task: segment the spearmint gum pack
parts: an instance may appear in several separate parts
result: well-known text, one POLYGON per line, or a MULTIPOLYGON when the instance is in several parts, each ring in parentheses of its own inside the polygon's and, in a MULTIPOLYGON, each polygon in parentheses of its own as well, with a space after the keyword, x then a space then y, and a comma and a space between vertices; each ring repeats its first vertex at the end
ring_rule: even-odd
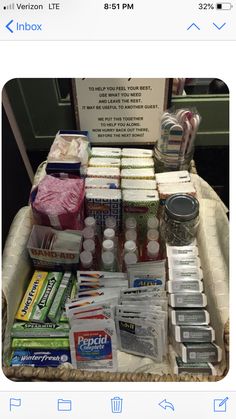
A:
POLYGON ((31 349, 29 350, 15 350, 12 355, 11 362, 11 366, 23 366, 23 365, 27 366, 38 367, 57 367, 65 363, 70 363, 71 361, 70 350, 37 350, 31 349))
POLYGON ((70 345, 72 364, 76 369, 86 370, 109 371, 117 371, 117 348, 115 322, 110 319, 108 320, 85 320, 73 325, 70 332, 70 345))
POLYGON ((34 338, 38 337, 45 338, 53 337, 51 338, 62 337, 69 337, 69 324, 61 324, 47 323, 39 324, 41 323, 19 322, 15 322, 11 329, 11 337, 20 338, 34 338))

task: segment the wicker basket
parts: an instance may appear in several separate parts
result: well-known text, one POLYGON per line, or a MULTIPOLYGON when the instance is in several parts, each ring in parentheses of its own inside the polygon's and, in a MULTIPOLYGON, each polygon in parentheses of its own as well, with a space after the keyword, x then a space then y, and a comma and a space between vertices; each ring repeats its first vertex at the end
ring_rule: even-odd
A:
MULTIPOLYGON (((187 374, 183 375, 166 374, 162 375, 147 373, 136 373, 126 372, 120 373, 98 372, 83 371, 63 367, 55 368, 40 368, 23 366, 21 367, 8 367, 3 364, 3 371, 6 377, 12 380, 19 381, 57 381, 70 382, 74 381, 79 382, 83 381, 90 382, 170 382, 215 382, 220 380, 227 374, 229 366, 229 322, 226 322, 224 329, 224 339, 225 359, 221 369, 223 371, 223 375, 218 376, 192 375, 187 374)), ((2 325, 3 341, 6 329, 7 317, 7 304, 5 296, 2 294, 2 325)), ((191 169, 191 173, 196 173, 194 162, 192 162, 191 169)))

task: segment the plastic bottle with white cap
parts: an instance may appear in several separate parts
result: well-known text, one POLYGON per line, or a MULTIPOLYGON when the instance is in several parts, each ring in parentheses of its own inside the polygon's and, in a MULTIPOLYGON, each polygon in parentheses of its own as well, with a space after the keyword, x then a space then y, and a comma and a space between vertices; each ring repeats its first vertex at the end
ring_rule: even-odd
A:
POLYGON ((110 217, 106 217, 105 222, 105 226, 106 230, 108 228, 114 229, 116 232, 117 225, 116 218, 111 216, 110 217))
POLYGON ((147 260, 150 261, 154 260, 158 260, 159 253, 160 247, 159 243, 156 241, 150 241, 147 246, 147 260))
POLYGON ((127 229, 125 233, 125 240, 127 241, 131 240, 135 242, 136 244, 137 242, 137 231, 134 229, 127 229))
POLYGON ((114 242, 112 240, 106 239, 108 240, 104 240, 102 244, 102 250, 103 252, 108 251, 115 253, 114 252, 114 242))
POLYGON ((158 241, 159 239, 159 233, 157 229, 149 229, 147 232, 147 242, 154 241, 158 241))
POLYGON ((114 243, 115 239, 115 230, 111 228, 106 228, 104 231, 103 235, 103 239, 106 240, 112 240, 114 243))
POLYGON ((158 229, 159 225, 159 221, 157 217, 155 216, 150 216, 147 221, 147 227, 148 231, 150 229, 158 229))
POLYGON ((137 228, 137 220, 133 217, 127 217, 125 221, 125 228, 128 229, 132 229, 136 230, 137 228))
POLYGON ((81 252, 80 257, 80 269, 83 270, 94 270, 93 263, 93 256, 91 252, 85 250, 81 252))
POLYGON ((97 252, 95 250, 96 248, 94 240, 90 239, 85 239, 83 243, 83 250, 88 251, 86 252, 91 252, 91 253, 93 257, 93 264, 94 270, 98 269, 98 263, 97 252))
POLYGON ((94 227, 88 226, 90 227, 85 227, 82 232, 84 240, 90 239, 95 240, 95 232, 93 228, 94 227))
POLYGON ((137 257, 138 255, 138 251, 136 243, 132 240, 129 240, 124 243, 124 250, 125 254, 130 252, 136 254, 137 257))
POLYGON ((86 217, 84 220, 84 223, 85 227, 92 227, 95 231, 96 229, 96 221, 94 217, 88 216, 90 217, 86 217))
POLYGON ((115 272, 115 256, 113 252, 111 251, 104 251, 101 257, 102 265, 101 269, 105 271, 115 272))
POLYGON ((132 252, 129 252, 125 254, 123 264, 123 271, 127 271, 127 266, 131 264, 134 264, 138 262, 138 259, 136 254, 132 252))

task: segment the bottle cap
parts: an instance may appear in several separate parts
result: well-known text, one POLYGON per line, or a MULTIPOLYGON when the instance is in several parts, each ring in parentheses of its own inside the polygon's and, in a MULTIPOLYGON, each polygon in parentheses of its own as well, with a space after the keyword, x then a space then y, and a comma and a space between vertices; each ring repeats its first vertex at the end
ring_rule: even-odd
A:
POLYGON ((93 259, 92 253, 84 250, 85 251, 82 251, 80 255, 80 259, 81 263, 84 268, 88 268, 91 267, 93 259))
POLYGON ((126 217, 125 224, 126 229, 136 229, 137 227, 137 222, 135 218, 133 217, 128 217, 127 219, 126 217))
POLYGON ((134 264, 137 263, 138 259, 135 253, 131 252, 127 253, 126 253, 124 257, 124 261, 126 266, 130 264, 134 264))
POLYGON ((114 242, 112 240, 106 239, 108 240, 104 240, 102 244, 103 251, 114 251, 114 242))
POLYGON ((135 242, 137 241, 137 231, 134 229, 130 229, 126 230, 125 234, 125 238, 127 241, 131 240, 135 242))
POLYGON ((107 217, 105 220, 105 227, 107 228, 111 228, 115 230, 116 228, 116 218, 114 217, 107 217))
POLYGON ((150 216, 147 221, 147 228, 150 229, 157 229, 159 225, 159 221, 157 217, 155 216, 150 216))
POLYGON ((168 216, 172 219, 178 221, 184 222, 185 221, 189 221, 197 217, 199 213, 199 204, 198 200, 194 197, 186 194, 173 194, 168 198, 166 199, 165 206, 165 211, 168 216))
POLYGON ((134 252, 132 253, 136 252, 137 248, 136 244, 133 240, 129 240, 125 242, 124 247, 126 253, 130 252, 134 252))
POLYGON ((86 239, 85 241, 84 239, 83 245, 83 249, 86 251, 88 251, 92 253, 93 255, 95 251, 95 244, 94 240, 90 239, 86 239))
POLYGON ((157 257, 159 252, 160 246, 158 242, 156 241, 150 241, 147 246, 147 253, 149 257, 157 257))
POLYGON ((85 227, 82 232, 84 240, 89 239, 93 239, 95 235, 94 229, 91 227, 85 227))
POLYGON ((115 236, 115 230, 111 228, 108 228, 104 230, 104 240, 108 239, 110 240, 114 240, 115 236))
POLYGON ((149 231, 148 229, 147 236, 148 241, 157 241, 159 238, 159 234, 158 230, 154 229, 150 229, 149 231))
POLYGON ((95 228, 96 226, 96 221, 94 217, 86 217, 84 221, 85 227, 90 227, 95 228))
POLYGON ((113 253, 110 251, 106 251, 102 253, 102 262, 104 266, 107 266, 111 267, 114 263, 115 258, 113 253))

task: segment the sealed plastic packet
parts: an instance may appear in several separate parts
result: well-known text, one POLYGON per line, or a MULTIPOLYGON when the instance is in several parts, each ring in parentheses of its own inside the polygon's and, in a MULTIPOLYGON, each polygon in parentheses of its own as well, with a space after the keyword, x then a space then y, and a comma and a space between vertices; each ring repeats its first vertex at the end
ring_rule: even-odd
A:
POLYGON ((110 319, 106 320, 86 320, 73 324, 70 333, 70 344, 72 364, 76 369, 102 371, 117 371, 117 353, 116 330, 114 321, 110 319))

